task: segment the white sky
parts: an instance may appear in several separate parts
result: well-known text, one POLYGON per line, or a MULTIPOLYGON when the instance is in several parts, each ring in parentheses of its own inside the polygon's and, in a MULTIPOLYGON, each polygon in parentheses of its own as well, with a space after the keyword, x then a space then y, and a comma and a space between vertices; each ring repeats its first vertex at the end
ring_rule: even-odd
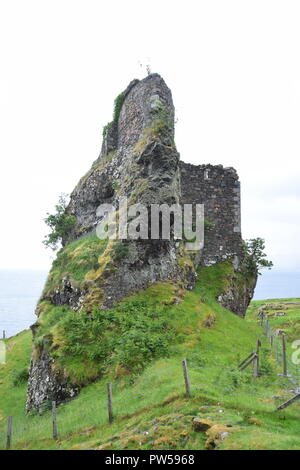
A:
POLYGON ((138 63, 150 64, 152 72, 161 73, 172 91, 177 114, 176 141, 182 160, 196 164, 209 163, 236 167, 242 183, 242 225, 244 238, 260 236, 266 239, 268 254, 278 269, 296 271, 300 261, 300 253, 298 248, 300 205, 300 141, 299 137, 300 111, 300 1, 237 0, 176 1, 162 0, 140 1, 48 0, 0 0, 0 97, 1 213, 0 268, 49 268, 50 254, 40 242, 47 230, 42 220, 47 211, 51 211, 61 192, 69 193, 100 152, 102 126, 111 118, 114 98, 134 78, 142 78, 146 72, 138 63))

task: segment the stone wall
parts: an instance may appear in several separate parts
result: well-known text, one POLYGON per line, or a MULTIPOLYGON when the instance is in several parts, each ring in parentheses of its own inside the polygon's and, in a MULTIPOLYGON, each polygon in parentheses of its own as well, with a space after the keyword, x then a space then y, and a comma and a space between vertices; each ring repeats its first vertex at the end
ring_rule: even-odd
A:
POLYGON ((201 258, 202 263, 206 265, 210 265, 230 257, 234 258, 237 267, 240 262, 242 251, 241 224, 240 211, 240 184, 238 176, 236 172, 233 168, 225 168, 221 165, 201 165, 197 166, 180 162, 182 203, 195 203, 204 204, 204 211, 206 223, 204 245, 201 258))

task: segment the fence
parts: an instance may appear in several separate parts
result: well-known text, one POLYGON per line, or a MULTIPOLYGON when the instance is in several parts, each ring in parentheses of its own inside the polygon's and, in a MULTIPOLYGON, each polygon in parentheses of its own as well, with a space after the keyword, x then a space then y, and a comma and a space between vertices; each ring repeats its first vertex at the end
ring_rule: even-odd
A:
POLYGON ((210 376, 201 374, 203 367, 191 359, 182 359, 182 386, 180 390, 171 380, 162 394, 159 385, 159 377, 150 373, 148 378, 149 386, 138 390, 131 387, 124 388, 120 383, 108 383, 106 388, 99 390, 95 387, 95 400, 85 399, 84 391, 75 399, 56 408, 56 402, 48 402, 48 410, 44 414, 22 415, 11 416, 0 424, 0 448, 12 448, 15 443, 19 447, 26 446, 26 442, 29 438, 33 443, 42 440, 54 440, 71 435, 77 432, 83 433, 108 423, 113 425, 115 418, 125 419, 149 406, 155 407, 158 403, 162 404, 173 395, 174 399, 184 393, 186 400, 197 395, 202 396, 220 397, 220 393, 235 403, 242 396, 252 399, 251 387, 255 388, 262 376, 269 377, 273 385, 278 385, 283 392, 279 398, 281 402, 274 405, 274 410, 284 408, 298 399, 300 379, 298 371, 298 366, 290 361, 286 353, 286 341, 271 330, 267 319, 262 319, 261 326, 275 356, 283 371, 277 374, 261 370, 261 339, 257 340, 252 352, 236 366, 216 368, 210 376), (155 380, 158 387, 150 387, 155 380))
POLYGON ((282 375, 294 380, 293 383, 298 385, 299 393, 300 391, 300 369, 299 364, 292 361, 291 356, 288 352, 286 336, 284 332, 280 330, 273 331, 270 326, 267 315, 263 315, 261 318, 260 323, 264 331, 270 345, 273 354, 277 362, 281 365, 282 371, 282 375))

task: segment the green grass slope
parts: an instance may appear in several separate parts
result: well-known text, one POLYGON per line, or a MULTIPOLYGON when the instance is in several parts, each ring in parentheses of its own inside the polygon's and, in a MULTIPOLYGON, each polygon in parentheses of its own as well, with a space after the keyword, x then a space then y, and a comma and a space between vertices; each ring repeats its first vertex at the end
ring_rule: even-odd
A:
MULTIPOLYGON (((300 405, 296 403, 282 412, 275 411, 278 403, 293 395, 287 380, 275 375, 280 370, 256 317, 257 303, 251 303, 249 320, 243 320, 220 306, 215 299, 224 286, 230 266, 227 262, 199 270, 196 288, 185 292, 172 283, 160 283, 125 300, 118 309, 111 311, 113 331, 120 340, 117 344, 109 333, 109 318, 96 318, 100 334, 101 327, 108 331, 102 338, 107 347, 113 346, 114 355, 107 355, 104 347, 104 361, 100 361, 101 351, 93 344, 78 353, 74 350, 65 367, 84 383, 85 372, 79 363, 80 354, 86 354, 86 366, 92 363, 93 354, 100 354, 97 359, 102 365, 102 378, 84 387, 76 398, 57 408, 58 441, 51 438, 51 415, 47 408, 42 415, 32 414, 26 417, 24 412, 26 385, 22 378, 29 361, 31 345, 31 332, 26 331, 7 340, 7 364, 0 366, 0 448, 4 447, 7 416, 13 415, 13 449, 199 449, 212 448, 211 444, 221 431, 227 433, 225 439, 217 443, 219 449, 300 449, 299 431, 300 405), (262 340, 261 371, 266 374, 253 380, 251 367, 239 373, 236 365, 254 349, 258 338, 262 340), (195 416, 208 419, 215 424, 210 436, 192 429, 192 421, 195 416), (113 382, 114 421, 110 425, 107 419, 106 382, 113 382), (191 387, 191 397, 186 397, 181 359, 187 357, 191 387), (128 336, 124 327, 131 322, 132 336, 128 336), (132 319, 140 308, 138 319, 132 319), (132 308, 130 317, 126 307, 132 308), (149 326, 153 319, 154 331, 149 326), (142 338, 138 347, 138 338, 142 338)), ((54 340, 59 342, 61 328, 54 327, 54 340)), ((297 324, 297 311, 289 315, 297 324)), ((74 347, 72 339, 65 347, 74 347)))

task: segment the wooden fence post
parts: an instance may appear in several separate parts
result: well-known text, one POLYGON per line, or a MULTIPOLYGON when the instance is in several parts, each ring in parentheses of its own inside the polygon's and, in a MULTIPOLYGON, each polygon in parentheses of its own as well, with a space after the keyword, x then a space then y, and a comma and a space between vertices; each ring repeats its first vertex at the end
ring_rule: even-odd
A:
POLYGON ((58 436, 57 428, 56 415, 56 401, 52 401, 52 427, 53 439, 56 440, 58 436))
POLYGON ((286 337, 284 333, 282 333, 282 342, 283 360, 283 375, 287 375, 287 365, 286 348, 286 337))
POLYGON ((191 396, 190 385, 189 374, 188 376, 187 360, 185 359, 183 359, 182 362, 184 374, 185 385, 186 389, 186 394, 187 396, 191 396))
POLYGON ((253 364, 253 377, 256 379, 258 376, 258 359, 257 354, 254 355, 253 364))
POLYGON ((261 344, 260 340, 258 338, 256 345, 256 351, 255 356, 253 362, 253 372, 254 378, 257 378, 259 375, 259 352, 261 344))
POLYGON ((11 448, 12 436, 12 416, 9 416, 8 419, 7 436, 6 446, 6 450, 9 450, 11 448))
POLYGON ((107 383, 107 387, 108 403, 108 413, 109 423, 112 423, 113 421, 113 413, 112 396, 112 383, 107 383))

